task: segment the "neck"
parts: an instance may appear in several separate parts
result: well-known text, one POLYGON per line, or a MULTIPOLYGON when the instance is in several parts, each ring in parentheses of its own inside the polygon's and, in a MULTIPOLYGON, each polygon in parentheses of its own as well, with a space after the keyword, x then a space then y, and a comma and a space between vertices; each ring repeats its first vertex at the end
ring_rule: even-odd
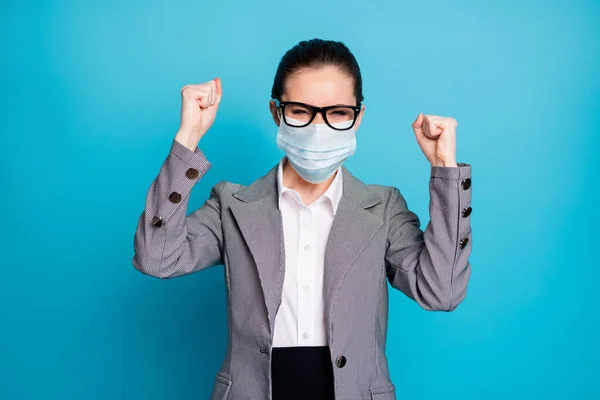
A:
POLYGON ((303 179, 293 168, 286 157, 283 166, 283 185, 294 190, 300 195, 304 204, 306 205, 310 204, 321 196, 328 188, 335 178, 338 171, 335 173, 325 181, 321 183, 314 184, 303 179))

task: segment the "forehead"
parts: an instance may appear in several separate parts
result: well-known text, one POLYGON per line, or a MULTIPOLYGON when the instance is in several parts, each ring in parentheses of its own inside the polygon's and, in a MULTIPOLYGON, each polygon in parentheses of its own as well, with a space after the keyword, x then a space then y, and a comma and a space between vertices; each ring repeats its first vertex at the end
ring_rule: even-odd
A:
POLYGON ((290 75, 285 79, 281 101, 294 101, 301 102, 316 106, 324 106, 338 104, 356 104, 356 99, 354 95, 354 82, 351 76, 335 66, 324 66, 316 68, 303 68, 290 75))

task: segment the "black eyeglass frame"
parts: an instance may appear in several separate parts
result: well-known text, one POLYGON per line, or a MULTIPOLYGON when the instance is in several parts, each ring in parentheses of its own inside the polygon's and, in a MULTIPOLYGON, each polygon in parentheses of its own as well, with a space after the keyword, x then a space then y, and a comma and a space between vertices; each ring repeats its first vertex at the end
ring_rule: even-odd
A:
POLYGON ((305 103, 291 101, 287 101, 283 102, 277 99, 274 99, 276 106, 282 110, 282 115, 285 123, 287 124, 287 120, 285 116, 285 107, 288 105, 298 105, 309 108, 312 112, 312 116, 306 124, 302 125, 290 125, 290 126, 299 128, 307 126, 312 123, 317 114, 317 113, 321 113, 324 121, 328 126, 335 130, 343 131, 351 129, 355 124, 362 107, 360 103, 356 106, 342 104, 322 107, 313 106, 305 103), (344 107, 349 108, 354 110, 354 118, 351 125, 346 128, 337 128, 331 125, 327 119, 326 112, 331 109, 339 108, 344 107))

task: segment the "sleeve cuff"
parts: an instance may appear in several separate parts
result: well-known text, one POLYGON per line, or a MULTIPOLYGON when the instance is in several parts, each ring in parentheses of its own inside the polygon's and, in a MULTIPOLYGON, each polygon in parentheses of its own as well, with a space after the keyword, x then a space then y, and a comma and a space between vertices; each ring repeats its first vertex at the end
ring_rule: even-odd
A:
POLYGON ((207 170, 211 165, 202 151, 198 147, 193 151, 188 148, 179 142, 174 138, 172 141, 170 152, 190 165, 197 169, 201 174, 207 170))
POLYGON ((431 166, 430 177, 434 178, 451 179, 457 179, 459 180, 469 178, 471 177, 471 165, 467 163, 457 162, 457 167, 431 166))

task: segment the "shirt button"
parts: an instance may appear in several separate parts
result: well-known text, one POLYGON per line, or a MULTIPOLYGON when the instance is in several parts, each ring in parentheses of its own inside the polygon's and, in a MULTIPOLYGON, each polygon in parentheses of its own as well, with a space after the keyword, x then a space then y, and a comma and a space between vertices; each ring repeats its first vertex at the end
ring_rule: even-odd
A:
POLYGON ((309 285, 304 285, 303 288, 303 289, 306 293, 309 289, 309 285))
POLYGON ((308 337, 308 335, 305 331, 305 333, 303 333, 302 337, 304 338, 302 339, 307 339, 308 337))
POLYGON ((311 247, 307 244, 307 245, 304 246, 304 249, 307 250, 311 247))

